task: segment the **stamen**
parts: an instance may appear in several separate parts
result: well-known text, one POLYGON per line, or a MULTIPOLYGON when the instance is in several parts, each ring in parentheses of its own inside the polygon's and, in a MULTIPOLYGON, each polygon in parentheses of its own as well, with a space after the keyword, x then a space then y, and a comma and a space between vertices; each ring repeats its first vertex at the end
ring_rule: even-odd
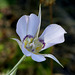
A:
POLYGON ((24 39, 23 38, 24 45, 25 43, 24 47, 29 51, 33 53, 36 53, 37 55, 38 51, 39 53, 41 49, 45 47, 45 43, 44 40, 40 39, 34 39, 33 36, 29 35, 26 35, 24 39))

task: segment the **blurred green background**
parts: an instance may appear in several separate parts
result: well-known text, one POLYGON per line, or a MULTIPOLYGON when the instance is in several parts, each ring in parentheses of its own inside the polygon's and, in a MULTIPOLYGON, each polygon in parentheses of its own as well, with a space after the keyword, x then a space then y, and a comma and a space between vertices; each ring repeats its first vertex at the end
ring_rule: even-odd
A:
MULTIPOLYGON (((51 66, 51 61, 48 57, 47 60, 41 63, 38 63, 34 61, 29 57, 28 57, 20 64, 18 69, 17 71, 17 75, 49 75, 53 72, 53 75, 74 75, 75 73, 75 5, 74 0, 41 0, 42 4, 42 22, 40 35, 42 33, 45 28, 46 27, 51 23, 50 18, 50 8, 49 1, 53 1, 53 7, 52 5, 53 15, 53 23, 55 23, 61 25, 67 32, 67 34, 65 36, 65 42, 61 44, 57 45, 56 44, 53 48, 53 52, 52 54, 56 56, 60 62, 64 65, 64 68, 63 68, 60 66, 54 61, 53 62, 53 71, 52 71, 51 66)), ((16 33, 16 24, 18 19, 23 15, 28 15, 32 13, 38 14, 39 5, 40 1, 38 0, 0 0, 0 75, 6 75, 7 72, 11 70, 13 66, 17 63, 22 56, 23 54, 18 45, 17 42, 14 41, 10 39, 10 38, 14 37, 19 39, 18 35, 16 33)), ((52 48, 48 48, 48 49, 42 52, 43 53, 47 53, 49 54, 51 52, 52 48)))

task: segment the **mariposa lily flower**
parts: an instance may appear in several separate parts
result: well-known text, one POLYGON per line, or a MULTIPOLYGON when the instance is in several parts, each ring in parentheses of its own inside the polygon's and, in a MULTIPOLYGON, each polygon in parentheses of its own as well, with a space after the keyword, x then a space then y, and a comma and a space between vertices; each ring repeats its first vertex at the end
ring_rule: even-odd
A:
POLYGON ((21 41, 17 39, 13 38, 13 39, 17 41, 24 55, 28 56, 32 56, 31 57, 34 61, 41 62, 46 60, 45 56, 46 57, 47 57, 51 58, 61 65, 62 66, 55 56, 54 56, 51 54, 40 54, 40 52, 56 44, 63 43, 65 39, 64 40, 64 35, 66 32, 60 25, 56 24, 52 24, 46 27, 46 28, 41 35, 41 36, 38 37, 39 29, 40 31, 41 19, 41 6, 40 4, 39 12, 38 16, 34 14, 30 14, 28 17, 28 15, 24 15, 18 20, 17 24, 16 31, 19 36, 21 40, 21 41))

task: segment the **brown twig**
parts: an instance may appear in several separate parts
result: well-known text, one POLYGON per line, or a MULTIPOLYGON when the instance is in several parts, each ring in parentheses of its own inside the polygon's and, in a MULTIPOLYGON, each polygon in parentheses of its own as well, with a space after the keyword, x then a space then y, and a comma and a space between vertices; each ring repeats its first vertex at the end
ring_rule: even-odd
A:
MULTIPOLYGON (((52 25, 53 21, 53 10, 52 12, 53 2, 54 4, 55 0, 50 0, 48 1, 44 0, 40 0, 40 3, 44 3, 44 4, 49 6, 50 14, 50 22, 52 25)), ((51 58, 50 68, 51 66, 51 74, 49 75, 53 75, 53 60, 51 58)), ((53 53, 53 47, 51 47, 50 52, 51 53, 53 53)))
MULTIPOLYGON (((53 18, 52 7, 53 4, 49 4, 50 15, 50 19, 51 25, 53 22, 53 18)), ((53 75, 53 60, 51 58, 50 68, 51 66, 51 74, 49 75, 53 75)), ((49 53, 53 53, 53 46, 50 51, 52 51, 49 53)))

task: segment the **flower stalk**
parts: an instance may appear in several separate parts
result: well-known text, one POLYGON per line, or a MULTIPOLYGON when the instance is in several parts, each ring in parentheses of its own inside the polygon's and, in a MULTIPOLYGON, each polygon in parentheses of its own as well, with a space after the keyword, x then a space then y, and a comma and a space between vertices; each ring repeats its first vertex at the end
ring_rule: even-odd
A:
POLYGON ((19 61, 12 69, 7 75, 10 75, 14 70, 18 68, 19 65, 26 57, 24 54, 21 59, 19 61))
POLYGON ((17 69, 17 68, 10 74, 11 75, 16 75, 17 69))

